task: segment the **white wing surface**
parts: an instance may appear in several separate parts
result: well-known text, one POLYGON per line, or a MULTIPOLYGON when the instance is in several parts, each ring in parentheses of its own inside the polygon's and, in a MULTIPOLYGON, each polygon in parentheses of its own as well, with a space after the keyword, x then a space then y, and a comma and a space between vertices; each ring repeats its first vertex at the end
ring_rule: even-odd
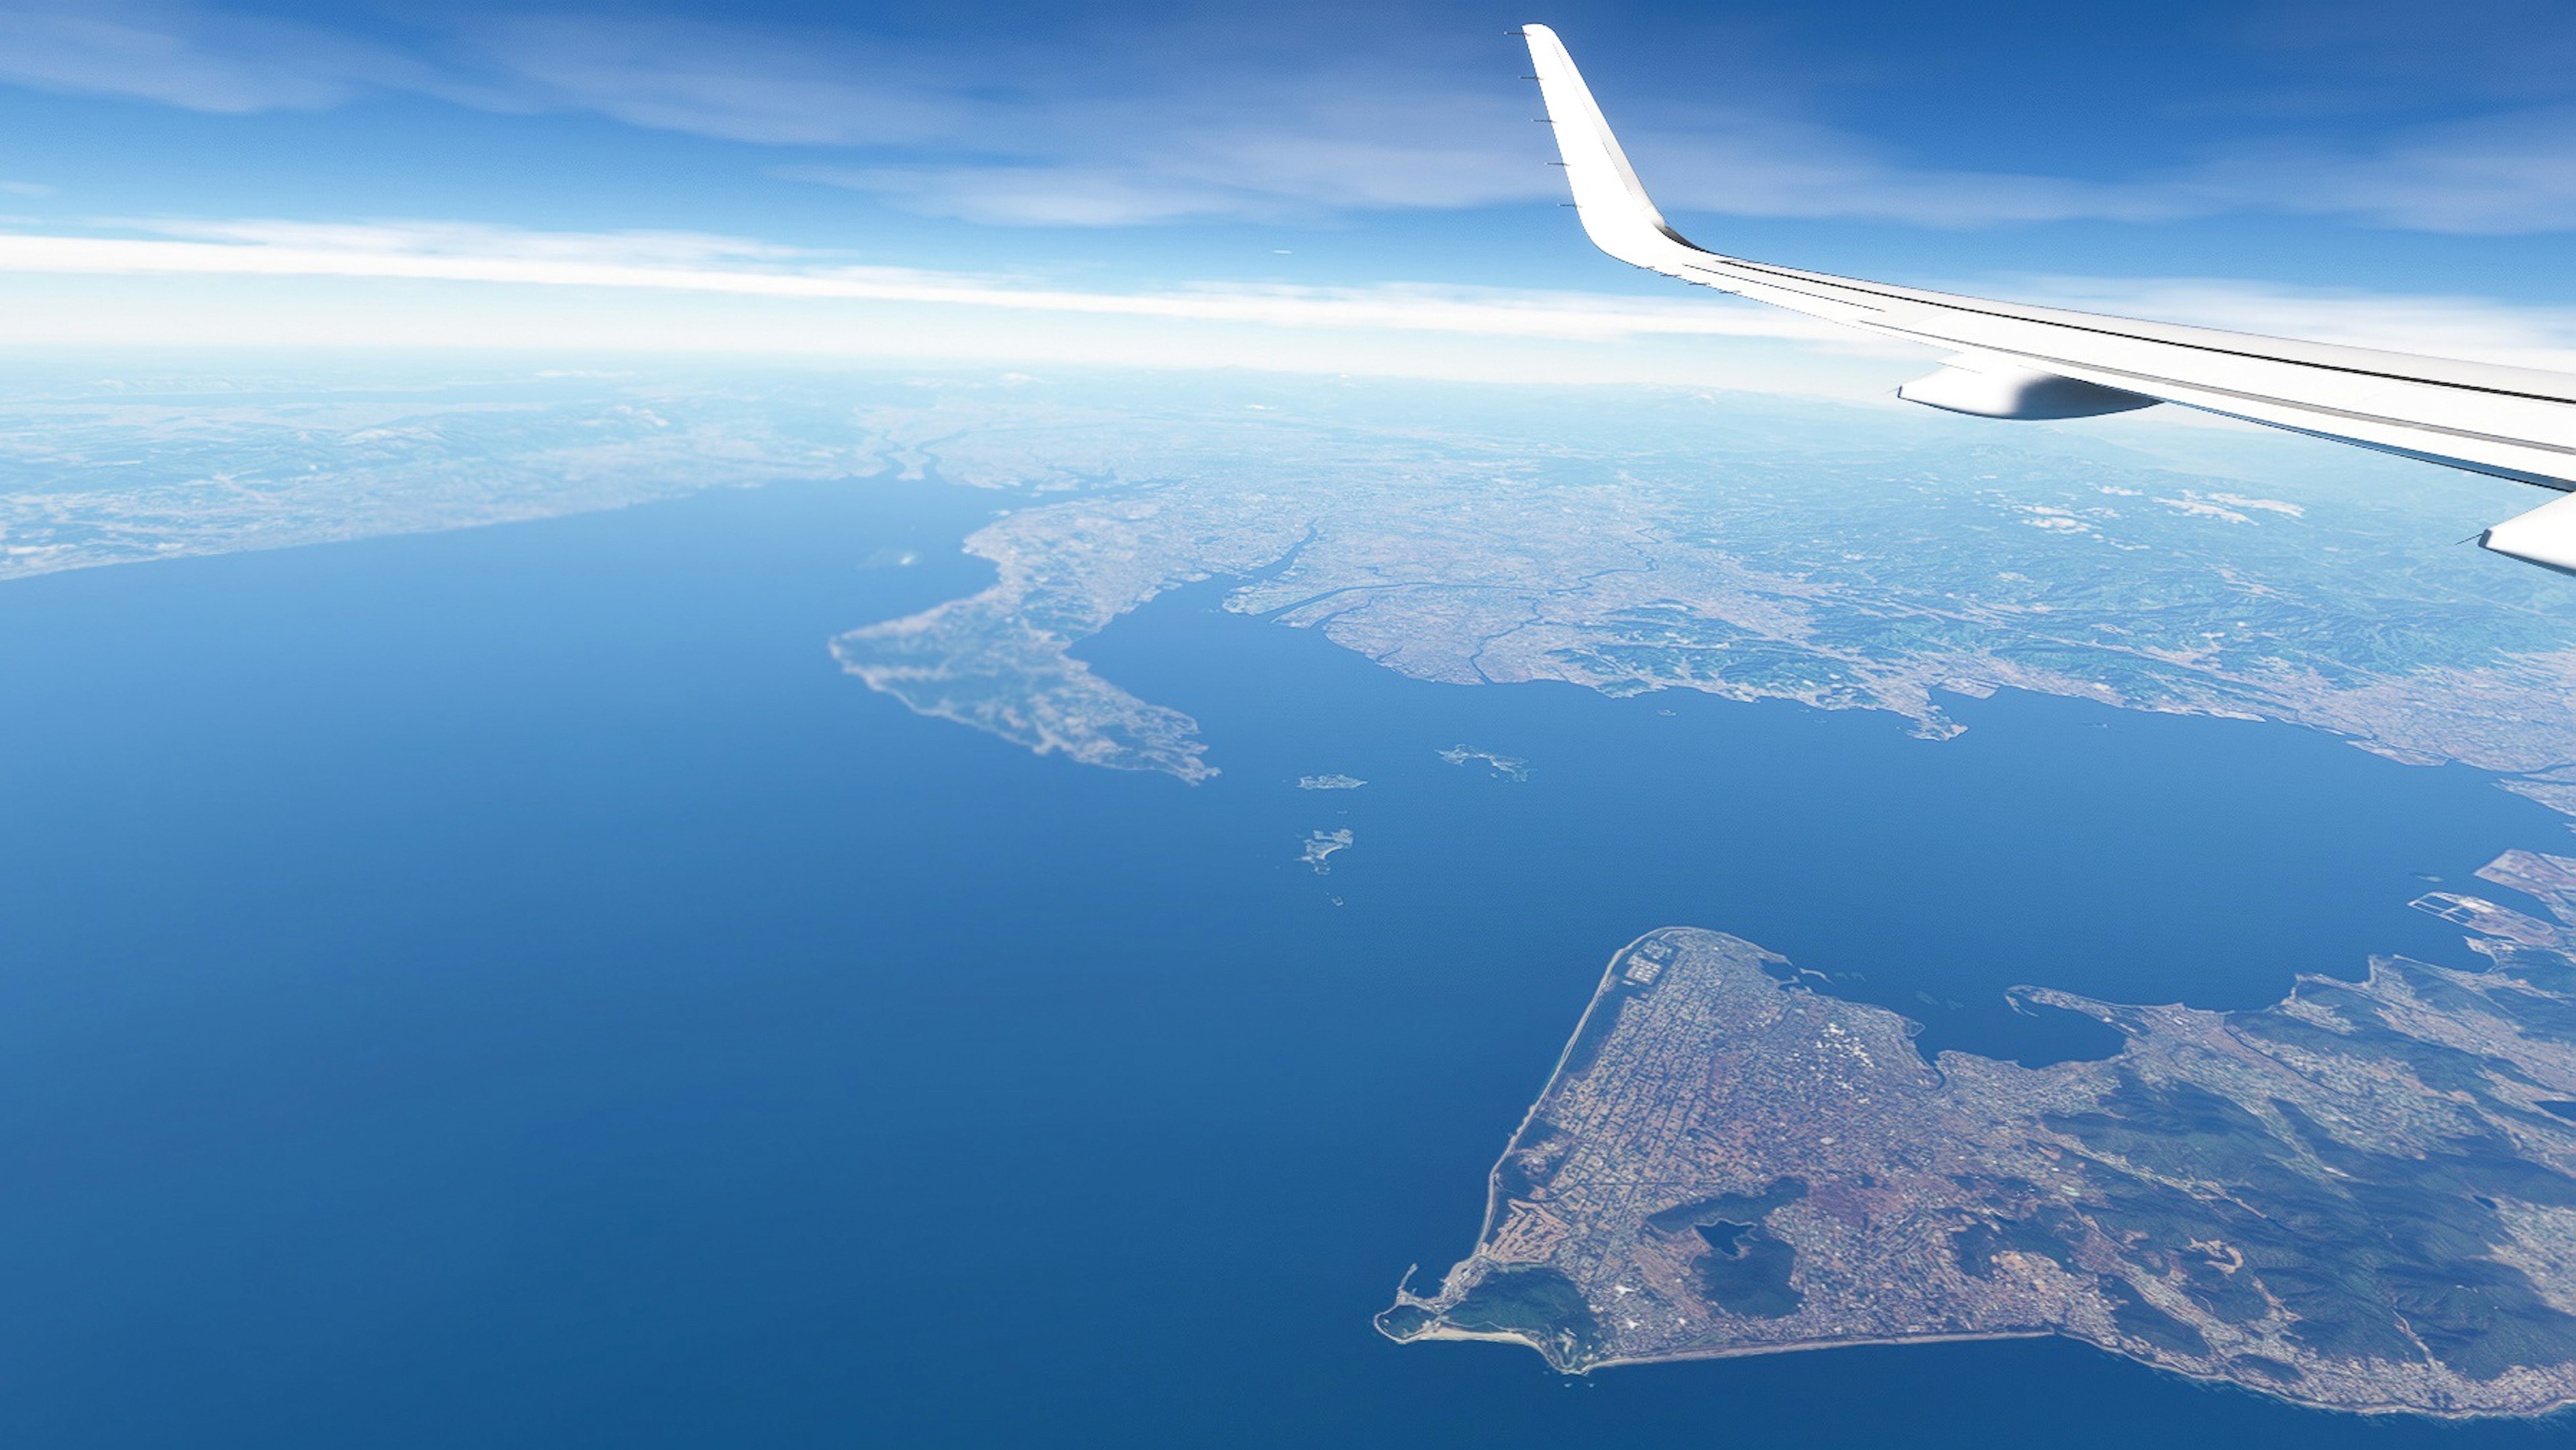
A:
POLYGON ((2486 531, 2480 542, 2497 552, 2576 574, 2576 375, 2181 326, 2007 303, 1800 271, 1715 254, 1694 245, 1669 226, 1645 192, 1560 39, 1544 26, 1524 30, 1583 227, 1602 251, 1639 267, 1856 328, 1954 351, 1940 371, 1898 390, 1908 400, 1980 416, 2023 419, 2087 416, 2166 402, 2541 486, 2565 495, 2486 531))

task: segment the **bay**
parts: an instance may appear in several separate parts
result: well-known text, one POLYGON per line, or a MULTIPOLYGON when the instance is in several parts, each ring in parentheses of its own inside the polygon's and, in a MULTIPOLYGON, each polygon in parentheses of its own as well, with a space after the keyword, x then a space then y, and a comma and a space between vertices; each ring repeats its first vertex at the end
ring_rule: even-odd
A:
POLYGON ((2560 820, 2463 770, 2405 767, 2278 725, 2145 716, 2013 694, 1957 706, 1968 734, 1934 744, 1883 717, 1544 686, 1457 688, 1404 679, 1309 634, 1223 612, 1223 580, 1161 598, 1082 649, 1108 679, 1199 718, 1223 774, 1204 785, 1082 768, 908 712, 835 671, 827 638, 979 587, 955 543, 1006 497, 871 481, 721 493, 576 519, 45 577, 0 590, 0 770, 10 806, 0 863, 0 1439, 46 1446, 1390 1444, 2036 1443, 2520 1438, 2530 1427, 2363 1423, 2179 1382, 2077 1346, 2039 1342, 1853 1350, 1554 1377, 1529 1354, 1487 1345, 1392 1346, 1368 1325, 1408 1262, 1440 1267, 1468 1246, 1491 1158, 1544 1078, 1610 951, 1654 925, 1733 930, 1925 1023, 1924 1044, 2047 1058, 2105 1049, 2084 1024, 2014 1015, 2001 988, 2036 981, 2116 998, 2254 1006, 2307 970, 2354 975, 2373 949, 2466 962, 2453 931, 2404 903, 2511 846, 2558 847, 2560 820), (1528 762, 1526 780, 1436 753, 1458 745, 1528 762), (1348 828, 1324 875, 1299 859, 1310 832, 1348 828), (1302 792, 1297 778, 1338 771, 1366 787, 1302 792))

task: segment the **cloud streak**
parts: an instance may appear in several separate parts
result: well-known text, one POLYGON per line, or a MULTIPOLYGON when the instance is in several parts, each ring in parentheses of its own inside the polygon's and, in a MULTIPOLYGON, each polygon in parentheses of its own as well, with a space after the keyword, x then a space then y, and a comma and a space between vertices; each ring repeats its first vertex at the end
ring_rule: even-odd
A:
POLYGON ((709 293, 748 297, 886 302, 984 309, 1284 327, 1434 332, 1460 335, 1603 341, 1652 336, 1785 338, 1845 342, 1853 333, 1791 314, 1694 298, 1671 300, 1532 290, 1401 285, 1325 288, 1210 283, 1166 290, 1125 292, 1069 290, 1016 279, 900 268, 826 264, 793 250, 745 240, 683 233, 538 233, 443 222, 334 225, 257 221, 159 223, 160 237, 0 233, 0 273, 375 278, 544 287, 709 293))
POLYGON ((2189 278, 2124 279, 2039 276, 2015 278, 2000 287, 2016 300, 2043 305, 2338 344, 2576 373, 2576 307, 2514 305, 2468 295, 2374 293, 2350 289, 2300 288, 2231 279, 2189 278))
MULTIPOLYGON (((1654 296, 1413 284, 1313 287, 1214 282, 1145 290, 1079 290, 1027 277, 846 264, 801 249, 736 237, 686 232, 537 232, 446 220, 327 224, 252 219, 123 223, 124 235, 0 232, 0 274, 373 279, 616 292, 690 293, 744 298, 889 303, 985 311, 1311 330, 1348 330, 1607 343, 1655 339, 1775 339, 1911 357, 1917 354, 1817 320, 1699 292, 1654 296)), ((2576 307, 2528 307, 2469 296, 2294 288, 2232 279, 2039 276, 1958 281, 1951 289, 2091 312, 2576 372, 2576 307)))
POLYGON ((206 113, 229 114, 334 108, 370 90, 409 91, 491 109, 513 109, 506 95, 423 58, 319 26, 253 15, 177 0, 0 0, 0 79, 38 90, 149 101, 206 113))
MULTIPOLYGON (((0 81, 61 93, 114 96, 214 113, 331 109, 368 94, 419 94, 489 111, 579 113, 773 152, 748 163, 774 175, 859 190, 903 210, 988 224, 1105 227, 1196 221, 1296 222, 1355 212, 1458 209, 1553 200, 1561 193, 1524 92, 1489 34, 1472 46, 1439 18, 1384 11, 1334 18, 1330 45, 1308 24, 1247 40, 1244 26, 1192 15, 1059 17, 1044 36, 995 20, 966 41, 928 29, 785 26, 612 14, 452 12, 386 36, 253 15, 196 0, 0 0, 0 81)), ((2078 220, 2152 222, 2227 213, 2297 213, 2438 233, 2547 232, 2576 225, 2576 89, 2553 58, 2576 51, 2550 40, 2516 61, 2503 39, 2535 32, 2524 0, 2469 0, 2460 25, 2426 23, 2398 7, 2364 8, 2358 27, 2404 25, 2421 43, 2375 45, 2383 64, 2428 50, 2512 79, 2466 98, 2485 111, 2350 130, 2243 135, 2161 168, 2095 178, 1944 167, 1814 117, 1791 84, 1742 59, 1710 89, 1732 103, 1675 107, 1643 92, 1612 107, 1656 194, 1674 211, 1968 227, 2078 220)))
POLYGON ((2205 196, 2207 208, 2257 208, 2349 216, 2388 227, 2454 234, 2512 234, 2558 231, 2576 227, 2576 106, 2546 106, 2405 129, 2368 148, 2288 140, 2243 146, 2213 161, 2185 184, 2205 196))
POLYGON ((946 68, 920 49, 830 32, 764 32, 701 22, 550 15, 499 18, 467 30, 462 39, 535 103, 595 111, 633 125, 755 144, 795 146, 865 146, 954 138, 973 118, 954 81, 934 79, 946 68))

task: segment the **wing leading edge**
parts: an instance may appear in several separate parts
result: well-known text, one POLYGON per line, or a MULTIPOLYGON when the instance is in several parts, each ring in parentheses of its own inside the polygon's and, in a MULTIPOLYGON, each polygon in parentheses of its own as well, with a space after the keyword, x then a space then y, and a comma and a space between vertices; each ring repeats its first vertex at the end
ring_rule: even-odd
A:
POLYGON ((2565 572, 2576 571, 2576 375, 2149 322, 1980 299, 1794 270, 1710 253, 1674 231, 1649 198, 1559 38, 1543 25, 1524 30, 1581 223, 1600 250, 1630 264, 1804 314, 1955 353, 1938 372, 1898 390, 1907 400, 1981 416, 2021 419, 2077 417, 2169 403, 2558 490, 2563 496, 2485 531, 2479 542, 2491 550, 2565 572))

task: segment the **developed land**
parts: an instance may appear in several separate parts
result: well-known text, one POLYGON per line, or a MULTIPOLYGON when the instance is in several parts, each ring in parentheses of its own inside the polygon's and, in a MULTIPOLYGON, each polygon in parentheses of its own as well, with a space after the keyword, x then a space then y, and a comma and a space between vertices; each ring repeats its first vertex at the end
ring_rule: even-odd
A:
POLYGON ((2538 1413, 2576 1400, 2576 908, 2576 860, 2514 851, 2480 873, 2547 905, 2554 921, 2453 892, 2417 904, 2474 930, 2482 971, 2382 957, 2360 983, 2309 976, 2280 1004, 2245 1013, 2115 1005, 2043 989, 2020 989, 2027 1003, 2092 1015, 2128 1037, 2114 1057, 2033 1068, 1952 1052, 1925 1062, 1903 1017, 1785 981, 1781 959, 1737 937, 1686 928, 1656 931, 1616 954, 1552 1079, 1497 1163, 1476 1250, 1432 1285, 1405 1285, 1378 1324, 1396 1340, 1483 1338, 1528 1344, 1560 1369, 1882 1342, 2061 1334, 2173 1371, 2331 1409, 2459 1416, 2538 1413))
POLYGON ((994 566, 992 586, 917 615, 846 632, 833 645, 844 669, 916 710, 1091 764, 1204 780, 1219 769, 1191 716, 1102 680, 1082 657, 1081 642, 1171 589, 1229 578, 1225 609, 1321 634, 1387 669, 1461 686, 1555 680, 1618 696, 1672 690, 1900 714, 1927 738, 1959 731, 1944 701, 2012 688, 2134 709, 2281 721, 2327 730, 2407 762, 2459 761, 2498 773, 2504 786, 2576 814, 2576 636, 2559 579, 2451 543, 2525 500, 2513 485, 2478 483, 2336 451, 2331 475, 2301 474, 2298 453, 2266 452, 2238 471, 2171 465, 2048 431, 2011 431, 1774 399, 1535 391, 1416 407, 1343 389, 1229 407, 1092 406, 1066 389, 1029 389, 1007 401, 959 392, 926 409, 880 408, 864 415, 889 452, 951 481, 1049 493, 973 534, 966 548, 994 566))
MULTIPOLYGON (((995 517, 965 542, 992 583, 894 621, 852 620, 831 646, 844 670, 916 711, 1091 765, 1207 780, 1219 767, 1192 716, 1095 673, 1084 642, 1170 590, 1223 578, 1227 610, 1318 633, 1388 669, 1447 684, 1561 682, 1620 696, 1667 690, 1892 712, 1931 738, 1957 732, 1949 702, 2012 688, 2137 709, 2281 721, 2333 732, 2395 759, 2475 765, 2507 787, 2576 815, 2576 633, 2563 580, 2455 542, 2531 502, 2519 486, 2292 440, 2152 425, 2152 455, 2088 429, 2001 428, 1898 405, 1863 407, 1679 389, 1491 388, 1382 381, 776 370, 613 373, 230 362, 218 369, 100 377, 82 364, 0 375, 0 581, 70 569, 540 518, 772 481, 933 479, 982 491, 995 517)), ((888 568, 923 557, 908 546, 853 564, 888 568)))

